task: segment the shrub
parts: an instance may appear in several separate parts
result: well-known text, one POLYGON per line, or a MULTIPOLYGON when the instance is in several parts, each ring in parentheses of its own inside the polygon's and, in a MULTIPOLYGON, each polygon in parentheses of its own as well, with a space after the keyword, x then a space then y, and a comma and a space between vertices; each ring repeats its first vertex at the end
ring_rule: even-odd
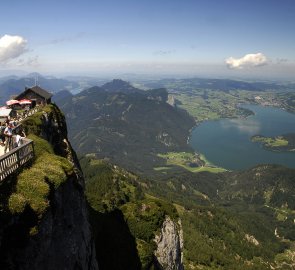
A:
POLYGON ((29 134, 31 135, 28 135, 28 138, 34 141, 34 149, 36 157, 40 157, 41 155, 45 153, 49 153, 53 154, 54 152, 52 147, 50 143, 44 139, 41 138, 33 134, 29 134))
POLYGON ((156 246, 155 242, 153 242, 149 243, 142 240, 138 240, 136 241, 138 253, 142 265, 142 269, 149 269, 148 267, 153 263, 154 253, 155 248, 156 250, 156 246))
POLYGON ((28 134, 34 134, 38 136, 41 133, 42 129, 42 119, 41 121, 42 112, 38 112, 33 115, 27 118, 22 121, 23 126, 28 134))
POLYGON ((21 194, 17 193, 15 193, 10 196, 8 204, 9 206, 10 211, 14 214, 23 212, 25 208, 27 202, 25 197, 21 194))
MULTIPOLYGON (((48 203, 47 197, 49 193, 49 188, 48 184, 44 180, 45 172, 35 168, 25 169, 18 177, 17 188, 17 194, 14 196, 21 195, 24 199, 18 202, 28 203, 35 212, 39 215, 43 213, 47 207, 48 203)), ((24 207, 19 205, 16 209, 23 211, 24 207)), ((13 208, 9 210, 12 212, 15 209, 13 208)), ((9 206, 14 206, 10 204, 9 206)))

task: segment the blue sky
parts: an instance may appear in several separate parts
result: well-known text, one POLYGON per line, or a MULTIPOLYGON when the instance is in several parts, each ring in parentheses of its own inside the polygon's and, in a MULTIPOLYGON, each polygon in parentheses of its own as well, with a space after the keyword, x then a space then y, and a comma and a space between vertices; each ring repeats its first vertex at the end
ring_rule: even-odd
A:
POLYGON ((94 0, 61 0, 57 1, 11 0, 0 2, 0 69, 14 69, 52 74, 65 73, 81 74, 134 73, 176 74, 194 76, 212 76, 278 78, 295 78, 295 0, 139 0, 110 0, 106 1, 94 0))

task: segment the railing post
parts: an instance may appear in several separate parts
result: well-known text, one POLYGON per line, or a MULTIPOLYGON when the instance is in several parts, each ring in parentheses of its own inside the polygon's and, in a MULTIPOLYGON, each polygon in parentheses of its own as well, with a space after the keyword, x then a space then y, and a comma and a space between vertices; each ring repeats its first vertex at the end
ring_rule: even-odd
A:
POLYGON ((32 149, 32 156, 35 157, 34 145, 34 141, 31 141, 32 149))
POLYGON ((21 165, 20 160, 20 151, 16 151, 17 163, 17 167, 18 169, 21 165))

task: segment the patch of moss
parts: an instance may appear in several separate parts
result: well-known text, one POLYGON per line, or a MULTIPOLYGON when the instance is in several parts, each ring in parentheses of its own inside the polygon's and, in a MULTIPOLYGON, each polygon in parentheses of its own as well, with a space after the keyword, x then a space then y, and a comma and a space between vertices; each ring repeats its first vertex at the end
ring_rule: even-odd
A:
POLYGON ((62 183, 66 181, 67 177, 73 170, 73 168, 69 161, 64 158, 45 152, 44 154, 38 157, 32 167, 24 170, 23 172, 18 175, 17 183, 16 188, 16 193, 12 194, 9 200, 9 208, 12 213, 21 213, 24 209, 26 204, 30 205, 30 206, 39 216, 45 211, 49 204, 47 197, 48 197, 50 189, 48 182, 52 184, 56 190, 62 183))
POLYGON ((22 173, 18 175, 18 180, 16 190, 16 195, 14 196, 20 195, 25 199, 21 200, 9 200, 9 208, 12 213, 21 213, 25 207, 26 204, 29 204, 34 211, 39 215, 43 213, 48 206, 48 202, 47 197, 49 193, 49 188, 48 184, 44 181, 45 176, 45 172, 39 170, 35 168, 28 168, 30 169, 25 169, 22 173))
POLYGON ((41 156, 41 155, 45 153, 49 153, 54 154, 53 148, 52 147, 50 143, 44 139, 40 138, 40 137, 33 134, 29 134, 27 137, 32 140, 33 140, 34 144, 34 147, 35 155, 37 158, 41 156))
POLYGON ((22 124, 27 134, 34 134, 38 136, 42 133, 43 125, 42 118, 44 113, 47 113, 52 118, 56 121, 61 124, 64 122, 64 116, 57 106, 53 104, 49 104, 39 109, 41 110, 28 117, 22 121, 22 124))
POLYGON ((20 213, 24 211, 27 201, 25 197, 21 194, 17 193, 15 193, 10 196, 8 204, 9 206, 10 211, 14 214, 15 213, 20 213))
POLYGON ((35 226, 31 228, 29 233, 31 237, 32 236, 33 236, 37 234, 38 232, 38 228, 39 227, 35 226))
MULTIPOLYGON (((67 176, 73 173, 73 165, 65 158, 54 154, 54 151, 50 143, 36 135, 39 133, 39 129, 42 125, 41 117, 41 113, 37 113, 27 118, 24 122, 24 126, 29 133, 28 138, 34 141, 35 161, 31 167, 23 170, 17 177, 16 191, 10 196, 8 204, 11 213, 22 213, 28 204, 40 217, 43 214, 49 205, 48 197, 50 190, 50 183, 56 190, 67 178, 67 176)), ((43 108, 49 112, 50 112, 51 106, 47 106, 43 108)))
POLYGON ((42 112, 43 111, 47 113, 49 113, 53 112, 56 107, 56 106, 52 104, 49 104, 45 106, 42 108, 42 112))
POLYGON ((34 167, 36 169, 40 170, 40 174, 44 173, 44 177, 57 188, 60 184, 66 180, 67 176, 63 167, 63 164, 65 164, 69 163, 69 161, 65 159, 62 160, 58 159, 56 155, 46 153, 42 155, 42 156, 38 158, 34 167))
POLYGON ((28 135, 29 134, 33 134, 40 135, 40 134, 42 130, 42 122, 41 118, 42 116, 42 112, 37 112, 31 116, 27 118, 22 121, 22 124, 25 129, 28 135))

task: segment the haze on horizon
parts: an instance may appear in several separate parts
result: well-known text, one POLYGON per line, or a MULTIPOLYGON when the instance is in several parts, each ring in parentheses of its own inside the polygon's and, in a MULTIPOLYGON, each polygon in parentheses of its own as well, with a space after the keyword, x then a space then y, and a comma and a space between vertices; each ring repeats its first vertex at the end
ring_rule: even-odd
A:
POLYGON ((278 79, 295 79, 295 37, 294 33, 295 17, 295 1, 291 0, 278 1, 274 0, 246 1, 222 0, 178 0, 144 1, 128 0, 123 1, 115 0, 101 1, 89 0, 37 1, 33 0, 17 1, 6 1, 0 4, 2 12, 0 19, 0 70, 18 70, 26 72, 37 72, 55 75, 66 74, 87 75, 131 73, 164 75, 201 76, 278 79))

